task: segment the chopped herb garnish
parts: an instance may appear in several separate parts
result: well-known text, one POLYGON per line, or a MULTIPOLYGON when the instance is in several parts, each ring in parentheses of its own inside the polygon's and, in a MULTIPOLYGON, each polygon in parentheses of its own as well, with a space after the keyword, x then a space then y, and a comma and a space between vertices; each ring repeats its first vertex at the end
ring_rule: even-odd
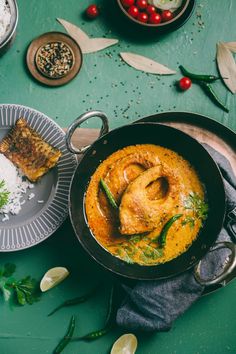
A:
POLYGON ((183 226, 189 224, 191 229, 195 226, 195 218, 191 217, 192 216, 188 216, 182 221, 181 225, 182 223, 183 226))
POLYGON ((195 217, 203 221, 207 218, 208 212, 208 205, 197 193, 193 192, 191 192, 185 202, 185 209, 188 209, 193 211, 195 217))
POLYGON ((10 192, 5 188, 5 182, 6 181, 2 180, 0 182, 0 209, 5 205, 7 204, 9 200, 9 196, 10 192))
POLYGON ((155 260, 163 256, 163 250, 161 249, 156 249, 150 246, 151 245, 146 245, 144 249, 142 249, 143 253, 143 254, 145 257, 150 259, 155 260))

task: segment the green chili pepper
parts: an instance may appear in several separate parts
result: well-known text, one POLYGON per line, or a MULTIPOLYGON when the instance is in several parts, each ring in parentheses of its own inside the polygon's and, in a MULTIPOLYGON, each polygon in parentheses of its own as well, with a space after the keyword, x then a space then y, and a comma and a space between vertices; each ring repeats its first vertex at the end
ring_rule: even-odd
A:
POLYGON ((217 105, 221 108, 228 113, 229 111, 229 110, 225 105, 225 104, 220 101, 222 100, 220 100, 210 84, 203 81, 200 81, 200 83, 202 87, 208 95, 212 100, 217 105))
POLYGON ((103 179, 101 179, 100 182, 101 186, 107 197, 110 204, 114 209, 118 209, 118 205, 117 205, 115 200, 110 190, 107 185, 103 179))
POLYGON ((71 340, 74 332, 75 326, 75 318, 76 317, 72 316, 70 322, 67 332, 60 342, 59 343, 55 349, 53 353, 56 354, 58 354, 62 352, 67 345, 71 340))
POLYGON ((95 340, 101 337, 109 332, 112 328, 112 326, 107 326, 102 329, 97 331, 92 332, 84 336, 79 338, 79 339, 87 341, 90 341, 95 340))
POLYGON ((213 75, 195 74, 190 72, 181 65, 180 64, 179 68, 183 74, 184 75, 193 80, 202 81, 207 83, 211 83, 215 82, 215 81, 220 79, 221 78, 213 75))
POLYGON ((153 242, 157 242, 159 243, 161 247, 163 247, 165 246, 167 234, 170 228, 175 221, 179 219, 182 215, 183 214, 177 214, 175 215, 169 219, 163 227, 159 236, 154 239, 153 242))
POLYGON ((97 291, 98 287, 95 288, 91 290, 93 291, 91 291, 86 294, 79 297, 74 298, 66 301, 61 304, 58 306, 52 311, 47 315, 50 316, 52 315, 60 309, 64 307, 72 306, 78 304, 85 302, 88 299, 97 291))
POLYGON ((73 342, 75 340, 85 340, 89 341, 98 339, 106 334, 114 327, 115 323, 116 312, 118 307, 117 304, 117 297, 119 293, 120 292, 115 291, 115 287, 113 286, 111 290, 111 292, 109 300, 107 315, 104 327, 103 328, 96 331, 91 332, 81 337, 77 337, 73 338, 73 342))

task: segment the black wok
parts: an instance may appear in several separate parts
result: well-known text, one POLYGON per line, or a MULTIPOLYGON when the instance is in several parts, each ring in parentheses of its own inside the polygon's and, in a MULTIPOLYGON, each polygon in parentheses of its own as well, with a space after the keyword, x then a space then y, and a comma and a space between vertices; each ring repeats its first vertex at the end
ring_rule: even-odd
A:
MULTIPOLYGON (((91 257, 104 267, 121 276, 133 279, 143 279, 147 280, 165 278, 178 274, 196 265, 209 250, 215 242, 223 224, 225 212, 225 192, 222 177, 219 168, 209 154, 201 144, 188 135, 177 129, 167 126, 155 123, 138 123, 124 126, 108 132, 108 121, 106 115, 101 112, 98 111, 86 113, 79 117, 69 128, 67 134, 67 145, 70 151, 76 153, 85 153, 79 163, 72 180, 69 201, 69 205, 70 215, 74 230, 81 244, 91 257), (114 152, 128 145, 141 144, 148 144, 160 145, 166 147, 180 154, 194 166, 198 173, 201 180, 205 186, 206 190, 209 207, 209 212, 208 217, 197 238, 186 252, 174 259, 163 264, 152 266, 143 266, 136 264, 129 264, 112 255, 101 246, 96 240, 90 230, 86 218, 84 203, 86 190, 91 177, 101 162, 114 152), (71 138, 75 129, 84 121, 95 116, 100 117, 103 123, 99 138, 92 145, 79 149, 74 148, 71 142, 71 138)), ((223 247, 229 247, 235 257, 235 248, 229 243, 217 244, 216 248, 223 247)), ((213 283, 221 280, 225 277, 223 273, 218 278, 213 280, 213 283)), ((200 282, 199 267, 196 266, 196 276, 200 282)), ((231 271, 235 264, 230 264, 225 272, 231 271)))

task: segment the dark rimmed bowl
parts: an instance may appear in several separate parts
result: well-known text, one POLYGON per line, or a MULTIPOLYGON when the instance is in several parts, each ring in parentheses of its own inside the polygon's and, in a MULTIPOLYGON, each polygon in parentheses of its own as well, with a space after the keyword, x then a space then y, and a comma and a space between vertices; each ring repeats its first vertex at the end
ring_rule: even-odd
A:
POLYGON ((222 227, 225 213, 225 192, 222 177, 219 168, 204 147, 194 139, 185 133, 175 128, 155 123, 137 123, 125 126, 115 129, 108 133, 107 118, 102 112, 88 112, 77 119, 69 128, 66 136, 68 149, 72 152, 79 153, 85 152, 77 168, 72 180, 70 192, 69 203, 70 216, 74 230, 81 244, 88 254, 100 264, 107 269, 120 276, 132 279, 141 279, 145 280, 158 279, 174 276, 191 268, 201 260, 215 242, 222 227), (209 213, 206 221, 197 238, 185 253, 166 263, 153 266, 143 266, 136 264, 129 264, 112 255, 97 242, 91 231, 87 222, 84 203, 87 187, 91 177, 99 165, 104 160, 114 152, 126 146, 138 144, 148 144, 160 145, 166 147, 178 153, 191 163, 197 171, 202 182, 205 186, 209 205, 209 213), (103 125, 100 136, 91 146, 79 150, 74 148, 71 142, 71 138, 74 131, 81 123, 94 116, 100 117, 103 121, 103 125))
POLYGON ((7 2, 10 8, 11 16, 11 21, 9 27, 7 31, 3 37, 0 43, 0 56, 4 54, 9 48, 13 41, 15 37, 17 25, 18 23, 18 9, 17 5, 16 0, 7 0, 7 2))
POLYGON ((170 32, 175 30, 182 26, 190 17, 191 16, 195 6, 195 0, 183 0, 183 4, 179 10, 176 10, 176 16, 171 20, 167 22, 162 22, 159 24, 142 23, 128 14, 128 13, 121 3, 121 0, 116 0, 117 3, 120 9, 123 13, 129 22, 133 24, 134 25, 138 26, 144 30, 147 30, 153 32, 160 33, 158 34, 170 32))

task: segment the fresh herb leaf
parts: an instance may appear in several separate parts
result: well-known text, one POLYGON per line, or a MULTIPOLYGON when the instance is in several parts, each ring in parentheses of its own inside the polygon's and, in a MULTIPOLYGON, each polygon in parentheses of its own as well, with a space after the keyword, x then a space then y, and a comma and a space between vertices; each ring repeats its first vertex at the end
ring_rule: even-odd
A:
POLYGON ((195 226, 195 219, 193 217, 189 216, 188 216, 182 221, 181 225, 182 223, 183 226, 189 224, 191 229, 195 226))
POLYGON ((5 188, 5 182, 6 181, 2 180, 0 182, 0 209, 5 205, 8 203, 9 199, 10 192, 5 188))
MULTIPOLYGON (((12 263, 8 263, 3 266, 0 270, 0 290, 4 296, 4 300, 7 301, 13 296, 15 295, 16 300, 18 304, 23 305, 27 304, 32 304, 39 300, 39 283, 34 279, 29 276, 17 281, 15 278, 11 277, 16 270, 16 266, 12 263)), ((1 181, 0 184, 1 186, 1 181)))
POLYGON ((156 249, 150 246, 151 245, 146 245, 144 249, 142 249, 143 253, 145 257, 150 259, 155 260, 159 258, 163 255, 163 250, 161 249, 156 249))
POLYGON ((185 209, 187 209, 192 210, 196 218, 197 218, 203 221, 207 218, 208 212, 208 205, 197 193, 193 192, 191 192, 185 202, 185 209))
POLYGON ((5 301, 8 302, 10 299, 13 293, 13 289, 9 288, 6 283, 5 279, 1 279, 0 282, 0 290, 2 293, 5 301))
POLYGON ((38 301, 39 299, 39 285, 37 281, 29 276, 26 277, 19 281, 14 282, 12 285, 16 292, 16 294, 17 300, 20 305, 25 305, 26 303, 31 304, 38 301))

